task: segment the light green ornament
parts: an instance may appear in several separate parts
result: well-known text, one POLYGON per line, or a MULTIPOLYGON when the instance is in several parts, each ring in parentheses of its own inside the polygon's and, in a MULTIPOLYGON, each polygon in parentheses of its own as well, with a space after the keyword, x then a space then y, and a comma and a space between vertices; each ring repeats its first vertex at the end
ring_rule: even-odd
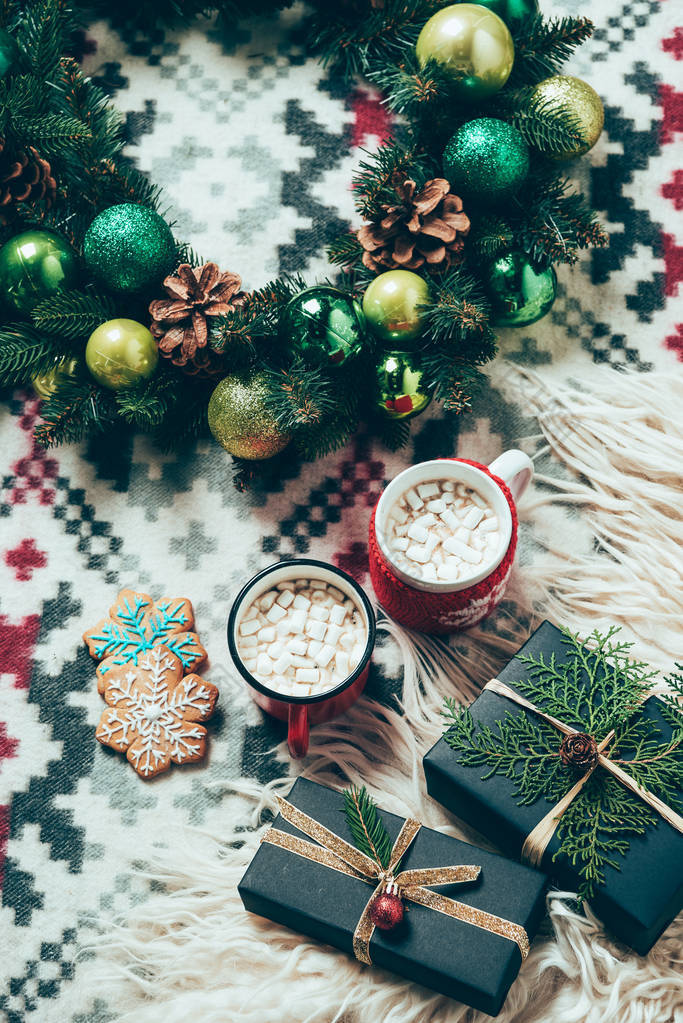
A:
POLYGON ((131 387, 152 376, 158 363, 157 343, 149 330, 143 325, 131 319, 119 318, 102 323, 91 335, 86 346, 85 355, 86 364, 91 374, 98 383, 107 388, 116 391, 131 387))
POLYGON ((484 99, 500 90, 505 84, 512 70, 514 59, 514 44, 509 29, 501 18, 490 10, 478 4, 462 3, 443 8, 428 20, 420 32, 416 45, 416 54, 422 67, 431 59, 443 65, 452 76, 460 98, 466 101, 475 102, 484 99))
POLYGON ((545 316, 552 306, 556 297, 557 280, 554 270, 550 267, 537 273, 523 252, 513 252, 500 257, 490 266, 488 274, 488 289, 491 301, 494 323, 499 326, 526 326, 535 322, 545 316))
POLYGON ((385 272, 374 279, 368 287, 363 298, 363 312, 373 332, 383 341, 401 345, 416 340, 422 334, 424 314, 420 307, 428 303, 430 298, 430 291, 427 282, 419 275, 411 271, 397 269, 385 272))

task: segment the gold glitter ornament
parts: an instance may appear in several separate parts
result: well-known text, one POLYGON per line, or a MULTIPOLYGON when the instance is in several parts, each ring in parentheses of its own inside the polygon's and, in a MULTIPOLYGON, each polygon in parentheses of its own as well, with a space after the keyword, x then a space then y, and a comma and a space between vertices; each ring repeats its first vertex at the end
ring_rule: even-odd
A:
POLYGON ((531 92, 530 105, 542 105, 549 113, 564 110, 571 114, 579 123, 584 141, 562 152, 549 152, 545 154, 549 159, 562 160, 574 158, 585 154, 595 145, 603 129, 604 121, 604 109, 600 97, 592 87, 582 80, 569 75, 554 75, 538 83, 531 92))
POLYGON ((281 431, 266 407, 267 382, 266 373, 255 373, 249 379, 235 375, 224 378, 213 391, 208 406, 208 425, 215 439, 233 456, 251 460, 267 459, 277 454, 285 448, 291 439, 290 435, 281 431))

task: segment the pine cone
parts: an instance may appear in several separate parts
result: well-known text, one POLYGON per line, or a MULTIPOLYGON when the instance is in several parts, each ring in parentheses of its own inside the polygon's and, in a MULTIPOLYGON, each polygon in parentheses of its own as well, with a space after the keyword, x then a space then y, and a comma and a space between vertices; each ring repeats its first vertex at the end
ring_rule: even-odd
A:
POLYGON ((405 179, 394 186, 401 202, 384 206, 385 215, 379 222, 365 225, 356 234, 364 249, 363 264, 375 272, 395 268, 415 270, 427 263, 432 270, 445 271, 452 265, 461 261, 465 238, 470 228, 470 220, 463 211, 462 199, 450 191, 450 183, 441 177, 427 181, 421 190, 415 195, 416 185, 412 179, 405 179))
POLYGON ((559 754, 563 764, 583 771, 591 769, 598 761, 598 745, 593 737, 585 733, 577 732, 565 736, 560 746, 559 754))
POLYGON ((170 275, 162 282, 169 298, 152 301, 148 309, 153 320, 149 329, 157 339, 160 353, 189 374, 209 375, 222 372, 222 357, 210 348, 207 317, 223 316, 244 302, 245 296, 240 290, 241 278, 232 272, 221 272, 215 263, 210 262, 195 269, 188 264, 179 265, 176 276, 170 275))
POLYGON ((49 162, 41 157, 35 149, 29 146, 26 150, 6 151, 6 141, 0 137, 0 224, 4 226, 12 221, 17 203, 31 205, 43 199, 49 207, 54 200, 56 193, 56 182, 52 174, 49 162))

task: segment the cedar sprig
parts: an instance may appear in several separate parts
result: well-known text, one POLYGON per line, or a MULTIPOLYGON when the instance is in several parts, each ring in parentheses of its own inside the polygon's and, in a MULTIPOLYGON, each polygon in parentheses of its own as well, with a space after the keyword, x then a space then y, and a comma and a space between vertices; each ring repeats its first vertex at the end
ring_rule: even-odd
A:
MULTIPOLYGON (((615 638, 619 631, 615 626, 604 634, 594 630, 584 645, 577 635, 563 629, 562 641, 568 654, 560 664, 555 657, 520 655, 527 668, 526 676, 515 681, 514 688, 539 708, 580 731, 589 733, 599 742, 614 730, 614 736, 605 752, 639 783, 678 811, 683 803, 683 716, 678 700, 683 692, 683 677, 674 675, 670 681, 672 694, 661 703, 662 715, 675 729, 671 738, 665 738, 656 721, 639 714, 639 707, 651 693, 656 676, 645 663, 630 659, 631 644, 615 638)), ((531 712, 509 709, 495 727, 477 725, 470 712, 447 699, 443 713, 446 721, 445 742, 455 750, 462 765, 483 769, 483 779, 499 774, 514 781, 513 797, 519 805, 532 805, 541 798, 554 806, 576 782, 575 772, 563 767, 559 755, 561 733, 531 712)), ((560 846, 555 856, 566 855, 580 876, 579 899, 590 898, 598 885, 603 883, 607 866, 619 870, 621 858, 628 852, 631 839, 658 823, 658 815, 599 765, 559 821, 556 835, 560 846)))
POLYGON ((385 869, 389 866, 393 844, 384 824, 378 812, 376 804, 364 786, 359 788, 355 785, 344 791, 344 806, 343 810, 350 833, 357 848, 366 855, 378 863, 385 869))

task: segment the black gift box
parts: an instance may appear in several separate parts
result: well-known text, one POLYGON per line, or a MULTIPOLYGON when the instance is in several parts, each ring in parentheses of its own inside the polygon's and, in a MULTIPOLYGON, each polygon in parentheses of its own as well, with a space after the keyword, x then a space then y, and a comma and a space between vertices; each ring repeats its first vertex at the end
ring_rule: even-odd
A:
MULTIPOLYGON (((596 887, 590 906, 615 935, 641 953, 645 955, 683 906, 683 835, 660 818, 656 826, 648 828, 645 835, 631 838, 629 852, 620 861, 620 870, 606 866, 605 884, 596 887)), ((457 753, 441 738, 423 760, 428 792, 439 802, 512 855, 518 856, 527 836, 550 809, 550 804, 542 799, 530 806, 518 806, 513 795, 514 780, 496 775, 483 782, 484 769, 459 765, 457 753)), ((506 713, 530 714, 507 698, 486 690, 471 705, 471 714, 477 724, 496 727, 506 713)), ((518 653, 535 657, 543 653, 547 661, 554 652, 558 664, 567 660, 567 652, 559 629, 546 621, 535 631, 518 653)), ((552 861, 560 843, 554 835, 544 855, 541 866, 565 889, 577 891, 578 876, 565 856, 552 861)), ((527 667, 515 657, 497 676, 512 688, 527 675, 527 667)), ((649 698, 640 713, 656 720, 664 736, 671 736, 671 728, 661 715, 659 699, 649 698)))
MULTIPOLYGON (((521 954, 516 942, 407 900, 404 922, 393 933, 375 930, 369 946, 373 965, 389 969, 406 979, 416 981, 494 1016, 499 1012, 521 965, 521 954)), ((262 843, 237 888, 246 909, 353 955, 352 938, 358 921, 374 890, 370 885, 272 844, 262 843)), ((451 898, 523 925, 532 940, 544 912, 545 877, 541 873, 423 826, 402 861, 400 870, 464 864, 481 866, 479 881, 434 889, 451 898)), ((343 793, 304 779, 297 779, 287 799, 291 803, 347 841, 353 842, 343 812, 343 793)), ((394 841, 404 822, 400 817, 380 810, 385 827, 394 841)), ((278 830, 302 837, 300 832, 278 815, 273 824, 278 830)))

